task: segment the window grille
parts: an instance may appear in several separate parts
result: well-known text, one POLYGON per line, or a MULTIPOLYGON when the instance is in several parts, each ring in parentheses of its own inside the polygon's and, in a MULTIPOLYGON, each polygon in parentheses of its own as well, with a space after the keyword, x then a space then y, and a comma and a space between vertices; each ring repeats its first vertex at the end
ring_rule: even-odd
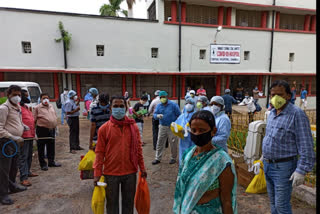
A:
POLYGON ((171 17, 171 1, 164 1, 165 16, 165 21, 168 21, 168 18, 171 17))
POLYGON ((104 45, 96 45, 97 56, 104 56, 104 45))
POLYGON ((158 58, 158 48, 151 48, 151 57, 154 58, 158 58))
POLYGON ((31 52, 31 42, 24 42, 23 40, 22 45, 22 49, 23 53, 27 54, 31 54, 32 50, 31 52))
POLYGON ((236 26, 249 27, 260 27, 261 25, 261 11, 257 11, 241 10, 237 10, 236 13, 236 26))
POLYGON ((250 56, 250 51, 244 51, 244 60, 249 60, 250 56))
POLYGON ((201 49, 200 52, 199 60, 200 59, 205 59, 206 57, 206 50, 205 49, 201 49))
POLYGON ((304 30, 304 21, 305 17, 303 15, 285 14, 280 14, 280 29, 297 30, 304 30))

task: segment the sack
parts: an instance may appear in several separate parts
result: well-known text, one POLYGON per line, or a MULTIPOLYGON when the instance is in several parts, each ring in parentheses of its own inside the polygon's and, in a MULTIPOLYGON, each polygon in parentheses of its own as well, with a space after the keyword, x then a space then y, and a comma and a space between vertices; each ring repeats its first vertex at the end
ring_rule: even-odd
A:
POLYGON ((96 156, 94 151, 93 150, 89 150, 82 160, 80 162, 78 168, 80 171, 85 170, 93 170, 93 163, 95 159, 95 155, 96 156))
POLYGON ((139 172, 139 178, 136 192, 134 201, 136 209, 138 213, 139 214, 149 214, 150 212, 150 195, 147 182, 146 183, 146 178, 142 178, 141 176, 141 172, 139 172))
MULTIPOLYGON (((143 109, 136 112, 136 113, 141 115, 145 115, 149 112, 148 111, 147 109, 143 109)), ((138 117, 134 114, 132 115, 134 119, 135 119, 138 117)))
POLYGON ((254 111, 259 112, 262 110, 261 106, 257 103, 255 103, 256 110, 254 111))
POLYGON ((60 95, 57 101, 56 100, 56 105, 58 109, 61 109, 62 105, 61 101, 61 97, 60 95))
MULTIPOLYGON (((105 200, 106 195, 105 191, 105 187, 99 186, 95 186, 94 189, 91 203, 91 207, 94 214, 104 214, 105 200)), ((101 176, 99 182, 104 182, 104 176, 101 176)))
POLYGON ((259 174, 254 177, 251 182, 248 186, 246 190, 246 193, 266 193, 267 191, 267 187, 264 172, 263 168, 263 164, 262 161, 258 160, 259 161, 254 161, 254 163, 260 162, 260 170, 259 174))
POLYGON ((172 122, 170 126, 170 128, 172 132, 175 136, 177 136, 182 139, 184 139, 183 127, 182 126, 177 124, 173 122, 172 122), (177 130, 175 130, 175 126, 177 126, 177 130))

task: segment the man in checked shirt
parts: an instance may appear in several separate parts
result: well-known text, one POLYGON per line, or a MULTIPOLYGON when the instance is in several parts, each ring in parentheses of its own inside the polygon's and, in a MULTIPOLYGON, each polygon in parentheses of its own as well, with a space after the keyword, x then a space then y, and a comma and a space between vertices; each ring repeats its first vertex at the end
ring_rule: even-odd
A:
POLYGON ((291 96, 291 92, 289 84, 283 80, 277 80, 271 85, 270 89, 271 103, 274 107, 271 111, 268 118, 266 130, 266 134, 263 140, 262 147, 263 160, 265 176, 267 184, 267 189, 270 201, 271 209, 271 214, 290 214, 292 213, 290 201, 291 197, 292 187, 303 184, 305 174, 313 169, 315 161, 315 154, 313 148, 313 140, 310 126, 308 118, 302 110, 290 102, 291 96))

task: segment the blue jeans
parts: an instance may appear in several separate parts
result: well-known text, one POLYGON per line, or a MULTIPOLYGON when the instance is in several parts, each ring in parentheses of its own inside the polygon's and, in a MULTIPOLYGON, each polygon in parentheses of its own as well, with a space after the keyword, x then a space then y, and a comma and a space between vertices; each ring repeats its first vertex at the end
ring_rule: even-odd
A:
POLYGON ((64 122, 64 118, 66 114, 64 107, 64 105, 62 105, 61 108, 61 123, 63 126, 64 122))
POLYGON ((292 181, 289 180, 291 176, 295 170, 297 166, 297 159, 295 159, 290 161, 277 163, 268 163, 264 160, 263 162, 268 194, 269 195, 271 211, 272 214, 292 214, 291 206, 290 202, 292 189, 292 181))

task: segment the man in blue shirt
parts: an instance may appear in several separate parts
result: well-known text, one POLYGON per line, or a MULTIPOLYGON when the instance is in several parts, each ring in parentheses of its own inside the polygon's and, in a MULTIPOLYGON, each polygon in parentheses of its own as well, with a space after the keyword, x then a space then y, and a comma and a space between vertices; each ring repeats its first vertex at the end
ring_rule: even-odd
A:
POLYGON ((313 140, 310 126, 308 118, 304 112, 301 109, 289 102, 291 98, 291 93, 289 84, 283 80, 277 80, 270 86, 271 103, 274 108, 271 111, 268 117, 265 136, 263 140, 262 147, 264 170, 271 207, 271 214, 286 213, 292 213, 290 201, 291 197, 292 187, 303 184, 305 174, 313 169, 315 161, 315 154, 313 148, 313 140))
POLYGON ((82 150, 84 149, 79 146, 80 142, 79 137, 79 114, 80 108, 79 104, 80 100, 74 90, 70 90, 68 93, 68 99, 65 105, 65 110, 67 117, 67 121, 69 128, 69 135, 70 153, 75 154, 75 150, 82 150))
POLYGON ((306 110, 307 106, 307 93, 308 93, 306 89, 305 90, 304 86, 301 87, 300 103, 300 109, 303 103, 303 109, 306 110))
POLYGON ((230 119, 229 118, 225 113, 223 110, 225 103, 224 104, 224 99, 220 96, 215 96, 211 98, 210 102, 212 111, 215 117, 215 120, 217 131, 215 135, 212 139, 212 143, 217 146, 222 147, 228 154, 227 143, 228 139, 230 135, 231 125, 230 119))
POLYGON ((173 135, 170 128, 170 124, 175 121, 179 116, 181 113, 178 105, 172 101, 168 100, 167 95, 168 97, 168 93, 165 91, 161 91, 159 94, 160 99, 161 103, 157 105, 155 111, 153 115, 153 118, 160 121, 159 129, 158 138, 156 149, 156 155, 155 159, 152 163, 153 165, 158 164, 160 163, 162 156, 163 150, 167 139, 168 137, 170 145, 171 151, 171 159, 169 163, 172 164, 176 163, 177 153, 177 141, 178 141, 177 137, 173 135))
POLYGON ((224 100, 225 110, 225 115, 226 113, 231 120, 232 112, 232 104, 240 103, 240 101, 238 101, 231 96, 230 93, 230 89, 225 89, 225 95, 222 96, 223 100, 224 100))

